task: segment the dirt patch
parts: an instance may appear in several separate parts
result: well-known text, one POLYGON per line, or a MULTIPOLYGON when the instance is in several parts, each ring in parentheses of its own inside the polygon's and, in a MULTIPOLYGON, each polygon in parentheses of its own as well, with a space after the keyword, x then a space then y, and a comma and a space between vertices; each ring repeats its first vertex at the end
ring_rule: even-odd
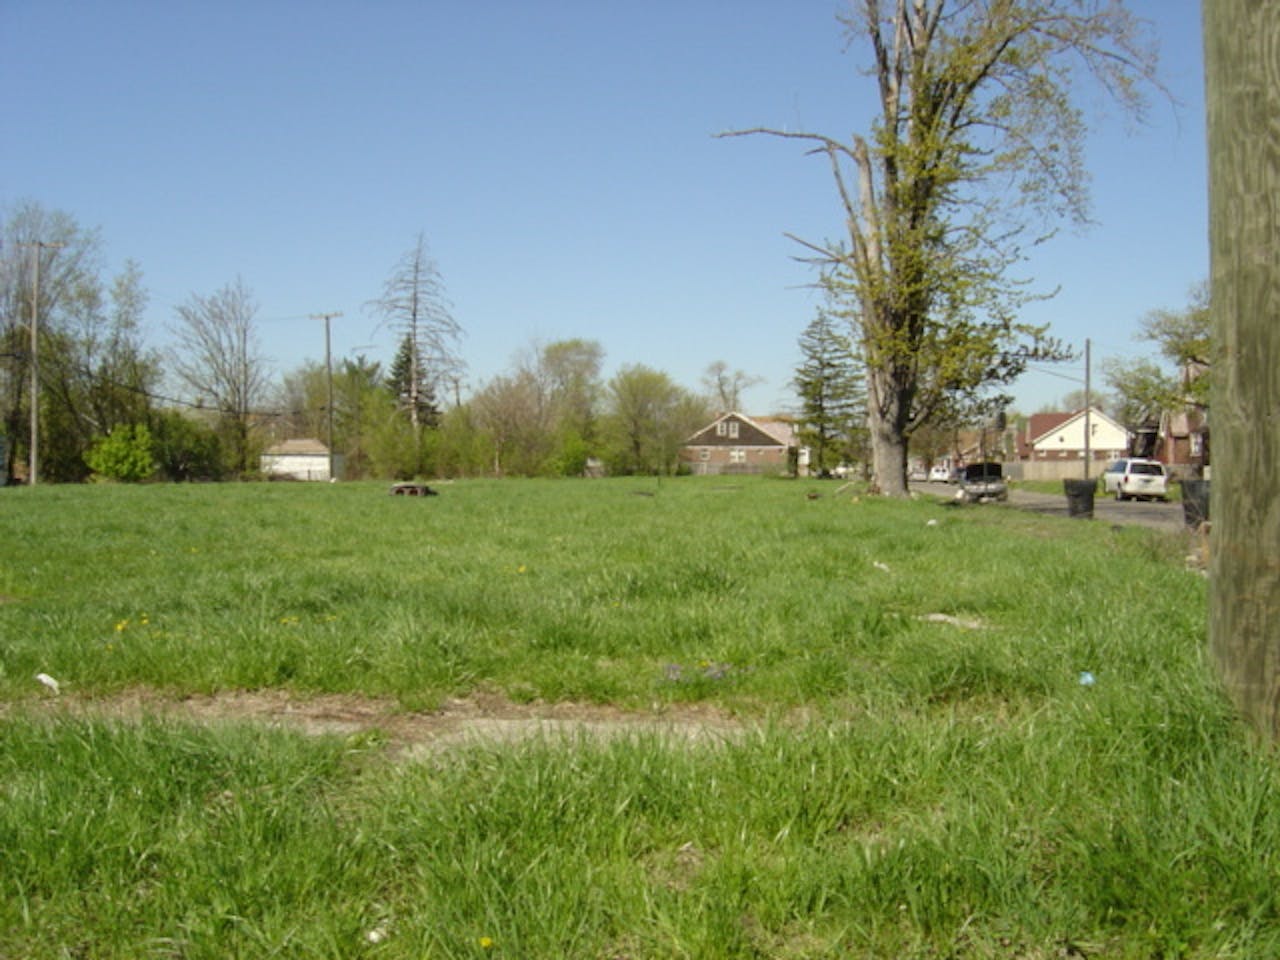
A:
MULTIPOLYGON (((317 735, 377 734, 386 738, 393 753, 407 760, 454 748, 541 738, 551 740, 579 739, 605 740, 627 734, 655 735, 681 742, 719 742, 739 736, 746 726, 721 710, 699 705, 666 706, 650 711, 628 711, 608 706, 585 704, 515 704, 498 695, 484 694, 450 700, 434 711, 406 712, 393 700, 344 695, 296 697, 282 691, 233 691, 171 698, 145 689, 106 698, 50 696, 37 703, 28 702, 23 709, 35 715, 96 717, 134 721, 150 716, 199 723, 247 721, 317 735)), ((15 711, 16 705, 0 708, 0 716, 15 711)))

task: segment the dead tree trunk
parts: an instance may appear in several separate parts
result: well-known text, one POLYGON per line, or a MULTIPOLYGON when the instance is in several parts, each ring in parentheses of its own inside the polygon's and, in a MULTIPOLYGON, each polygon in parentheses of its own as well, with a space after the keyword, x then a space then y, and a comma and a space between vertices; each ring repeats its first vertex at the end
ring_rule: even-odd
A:
POLYGON ((1211 307, 1215 344, 1212 410, 1214 441, 1210 512, 1213 522, 1210 600, 1210 649, 1228 691, 1246 718, 1269 738, 1280 736, 1280 491, 1276 480, 1280 456, 1280 268, 1275 261, 1280 235, 1280 89, 1272 72, 1280 38, 1280 0, 1204 0, 1210 193, 1211 307))

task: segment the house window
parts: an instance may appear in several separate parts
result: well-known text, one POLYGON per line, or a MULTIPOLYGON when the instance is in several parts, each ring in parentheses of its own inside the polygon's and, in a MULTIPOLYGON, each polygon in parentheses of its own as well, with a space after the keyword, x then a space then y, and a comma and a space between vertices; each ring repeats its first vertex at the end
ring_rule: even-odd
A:
POLYGON ((739 448, 735 448, 730 451, 729 458, 729 462, 732 464, 744 464, 746 461, 746 450, 739 448))
POLYGON ((699 459, 702 461, 708 461, 710 458, 710 449, 705 447, 699 449, 699 459))
POLYGON ((730 421, 728 424, 728 436, 731 438, 737 438, 739 435, 739 428, 740 424, 736 421, 730 421))
POLYGON ((726 435, 727 431, 727 426, 726 422, 722 420, 716 424, 716 435, 722 437, 726 435))

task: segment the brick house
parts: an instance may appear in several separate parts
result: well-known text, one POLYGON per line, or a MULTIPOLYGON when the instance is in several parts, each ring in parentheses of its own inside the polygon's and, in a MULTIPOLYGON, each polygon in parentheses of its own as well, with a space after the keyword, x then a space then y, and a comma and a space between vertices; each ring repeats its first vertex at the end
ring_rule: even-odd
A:
POLYGON ((800 451, 795 425, 787 419, 772 417, 750 417, 737 412, 724 413, 691 436, 679 450, 679 464, 695 475, 780 473, 793 473, 800 451))

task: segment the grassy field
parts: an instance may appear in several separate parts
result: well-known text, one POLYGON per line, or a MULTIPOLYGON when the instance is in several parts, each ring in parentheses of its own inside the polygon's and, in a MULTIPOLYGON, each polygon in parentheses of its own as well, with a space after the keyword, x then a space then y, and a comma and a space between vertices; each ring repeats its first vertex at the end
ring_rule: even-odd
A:
POLYGON ((90 486, 0 490, 0 690, 0 957, 583 957, 1255 958, 1280 955, 1280 810, 1276 764, 1238 728, 1204 665, 1204 579, 1183 567, 1183 537, 987 508, 835 496, 835 483, 705 479, 452 483, 435 498, 391 498, 381 485, 90 486), (568 703, 612 717, 716 718, 719 735, 680 740, 644 726, 611 738, 570 732, 415 753, 397 749, 392 720, 424 715, 459 700, 525 705, 568 703), (320 735, 244 717, 197 724, 165 713, 164 704, 247 691, 392 704, 388 727, 320 735), (32 677, 56 677, 57 697, 32 677))

